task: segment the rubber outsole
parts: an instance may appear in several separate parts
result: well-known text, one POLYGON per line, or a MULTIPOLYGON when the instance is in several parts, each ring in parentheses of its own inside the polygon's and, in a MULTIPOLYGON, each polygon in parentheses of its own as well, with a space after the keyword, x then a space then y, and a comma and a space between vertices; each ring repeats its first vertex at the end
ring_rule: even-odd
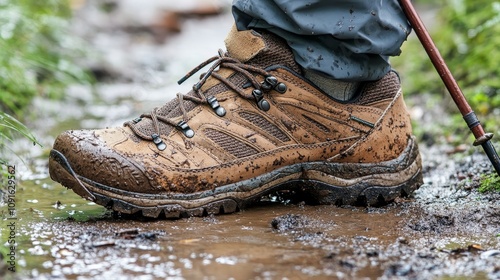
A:
POLYGON ((154 218, 176 218, 234 213, 254 202, 265 195, 282 190, 288 190, 300 192, 308 203, 344 205, 363 205, 374 206, 386 204, 401 196, 407 197, 423 183, 419 152, 415 140, 411 138, 404 152, 397 158, 390 161, 379 163, 346 163, 310 162, 291 165, 254 178, 202 192, 186 194, 147 194, 125 191, 100 184, 75 173, 70 164, 63 154, 56 150, 51 150, 49 162, 50 175, 52 179, 71 189, 76 193, 85 198, 115 211, 126 214, 131 214, 154 218))

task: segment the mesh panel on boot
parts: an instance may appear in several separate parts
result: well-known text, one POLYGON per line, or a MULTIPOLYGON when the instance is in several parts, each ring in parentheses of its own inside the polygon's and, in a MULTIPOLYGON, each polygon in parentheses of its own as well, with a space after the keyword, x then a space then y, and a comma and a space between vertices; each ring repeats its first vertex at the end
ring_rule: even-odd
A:
POLYGON ((302 115, 304 118, 316 126, 321 130, 326 133, 329 133, 330 131, 330 129, 324 125, 317 121, 306 115, 302 115))
POLYGON ((280 65, 285 66, 298 73, 301 73, 301 69, 294 59, 294 55, 292 51, 283 39, 273 34, 269 33, 262 33, 262 37, 266 44, 266 48, 263 53, 258 55, 253 59, 247 62, 248 64, 263 68, 268 67, 272 65, 280 65))
POLYGON ((238 140, 231 136, 217 130, 213 129, 205 129, 204 132, 206 136, 218 145, 223 149, 234 156, 240 158, 253 155, 257 153, 258 151, 246 144, 238 140))
MULTIPOLYGON (((224 92, 229 90, 229 88, 224 83, 220 83, 216 85, 207 90, 205 93, 206 96, 216 95, 218 93, 224 92)), ((247 80, 243 75, 236 73, 234 74, 228 78, 228 80, 238 87, 242 87, 246 82, 247 84, 247 80)))
MULTIPOLYGON (((277 65, 285 66, 299 73, 300 73, 300 68, 294 59, 293 53, 284 40, 270 33, 263 32, 261 35, 265 42, 266 46, 265 50, 246 63, 261 68, 266 68, 270 66, 277 65)), ((161 107, 157 111, 158 115, 170 118, 178 117, 182 115, 177 97, 161 107)), ((142 121, 136 124, 136 127, 146 135, 151 135, 156 133, 150 119, 143 119, 142 121)), ((206 96, 214 95, 229 90, 229 89, 224 83, 220 83, 205 91, 206 96)), ((235 72, 228 80, 240 87, 247 82, 246 78, 241 74, 235 72)), ((173 128, 160 122, 160 131, 162 135, 168 135, 173 128)), ((188 112, 197 106, 196 104, 188 100, 184 100, 184 106, 188 112)), ((195 93, 191 91, 188 95, 195 95, 195 93)))
POLYGON ((390 71, 389 75, 384 76, 382 79, 376 82, 370 83, 366 86, 362 95, 355 102, 356 104, 363 105, 367 105, 372 104, 385 99, 391 99, 395 96, 398 91, 400 87, 399 79, 396 73, 390 71))
MULTIPOLYGON (((178 116, 182 115, 179 105, 178 99, 174 97, 174 99, 158 109, 157 112, 158 115, 163 116, 170 118, 178 117, 178 116)), ((137 129, 138 129, 147 135, 151 135, 156 133, 152 123, 152 119, 143 119, 142 121, 136 124, 137 129)), ((171 125, 167 125, 160 121, 159 126, 162 135, 167 135, 172 129, 171 125)), ((184 105, 187 111, 189 111, 196 107, 196 104, 188 100, 184 100, 184 105)), ((191 91, 188 95, 194 95, 195 93, 191 91)))
POLYGON ((246 120, 272 135, 274 137, 278 139, 283 142, 291 141, 290 140, 290 138, 284 133, 275 125, 269 122, 268 120, 261 116, 253 113, 247 112, 240 112, 239 114, 242 118, 246 120))

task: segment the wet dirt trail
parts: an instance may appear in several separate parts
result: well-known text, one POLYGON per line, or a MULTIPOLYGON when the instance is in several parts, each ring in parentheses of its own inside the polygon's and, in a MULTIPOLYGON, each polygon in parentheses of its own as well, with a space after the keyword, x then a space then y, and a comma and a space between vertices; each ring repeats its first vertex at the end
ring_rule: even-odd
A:
MULTIPOLYGON (((167 101, 178 92, 185 92, 191 85, 173 86, 176 80, 198 63, 215 54, 231 24, 229 10, 213 17, 192 17, 181 20, 182 32, 165 38, 149 29, 146 33, 122 24, 127 21, 126 15, 117 13, 113 22, 91 7, 79 11, 75 20, 75 30, 102 54, 87 62, 104 76, 94 89, 80 84, 69 88, 65 99, 61 101, 35 100, 36 116, 30 127, 34 127, 45 149, 35 150, 29 143, 18 142, 18 151, 29 151, 29 158, 24 164, 13 158, 17 173, 16 208, 17 274, 8 273, 0 264, 0 271, 6 279, 416 279, 500 279, 500 194, 488 193, 482 194, 477 191, 480 174, 493 171, 487 159, 477 150, 460 153, 450 153, 454 148, 445 145, 421 146, 424 168, 424 185, 410 198, 399 199, 383 207, 346 207, 305 205, 300 198, 279 193, 263 198, 261 202, 234 214, 172 220, 153 220, 116 214, 83 199, 48 178, 47 155, 55 136, 65 129, 116 126, 167 101)), ((8 207, 5 203, 0 208, 2 215, 2 243, 9 233, 7 227, 8 207)), ((140 26, 150 26, 141 21, 140 26)))

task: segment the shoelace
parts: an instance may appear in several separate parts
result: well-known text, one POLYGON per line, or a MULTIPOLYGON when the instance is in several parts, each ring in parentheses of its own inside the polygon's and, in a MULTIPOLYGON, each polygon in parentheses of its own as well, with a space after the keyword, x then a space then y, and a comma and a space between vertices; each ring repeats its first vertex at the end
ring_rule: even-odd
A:
POLYGON ((223 52, 219 50, 218 55, 210 58, 196 67, 179 80, 177 84, 181 84, 186 80, 209 64, 213 63, 207 72, 203 74, 198 82, 193 86, 193 90, 196 95, 186 95, 177 93, 178 105, 182 113, 182 120, 178 122, 158 114, 158 107, 154 108, 151 113, 146 113, 135 119, 123 124, 129 127, 136 135, 145 140, 153 141, 160 150, 166 149, 166 145, 161 138, 160 126, 160 122, 170 125, 182 131, 185 136, 189 138, 194 137, 194 132, 187 123, 187 111, 184 105, 184 100, 188 100, 198 104, 205 104, 210 106, 218 116, 223 117, 226 112, 224 108, 220 106, 219 102, 215 96, 206 96, 201 88, 210 76, 215 78, 246 99, 255 99, 259 108, 265 111, 269 110, 269 104, 263 97, 263 91, 267 91, 274 89, 281 93, 286 92, 287 88, 285 84, 278 82, 277 78, 273 77, 266 71, 262 69, 251 65, 245 64, 223 52), (227 78, 222 76, 215 71, 218 68, 227 68, 242 74, 251 84, 254 89, 250 95, 234 84, 227 78), (143 118, 147 118, 151 119, 155 133, 151 135, 147 135, 140 130, 136 126, 143 118), (263 82, 258 81, 255 74, 265 77, 263 82))

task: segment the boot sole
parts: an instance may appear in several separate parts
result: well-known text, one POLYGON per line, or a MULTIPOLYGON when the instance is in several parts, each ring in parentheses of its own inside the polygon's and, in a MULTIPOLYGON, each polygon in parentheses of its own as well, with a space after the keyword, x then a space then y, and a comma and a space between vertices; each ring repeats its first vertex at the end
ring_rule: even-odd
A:
POLYGON ((50 152, 49 167, 50 175, 52 179, 73 190, 77 194, 98 204, 121 213, 139 215, 155 218, 163 217, 168 218, 175 218, 230 213, 236 212, 263 196, 283 189, 302 192, 307 195, 308 202, 320 204, 351 205, 364 205, 373 206, 386 204, 401 196, 407 197, 423 183, 420 153, 414 138, 410 138, 407 147, 399 157, 390 161, 378 163, 347 163, 309 162, 291 165, 251 179, 219 187, 213 190, 187 194, 146 194, 126 191, 103 185, 76 174, 63 154, 56 150, 50 152))

